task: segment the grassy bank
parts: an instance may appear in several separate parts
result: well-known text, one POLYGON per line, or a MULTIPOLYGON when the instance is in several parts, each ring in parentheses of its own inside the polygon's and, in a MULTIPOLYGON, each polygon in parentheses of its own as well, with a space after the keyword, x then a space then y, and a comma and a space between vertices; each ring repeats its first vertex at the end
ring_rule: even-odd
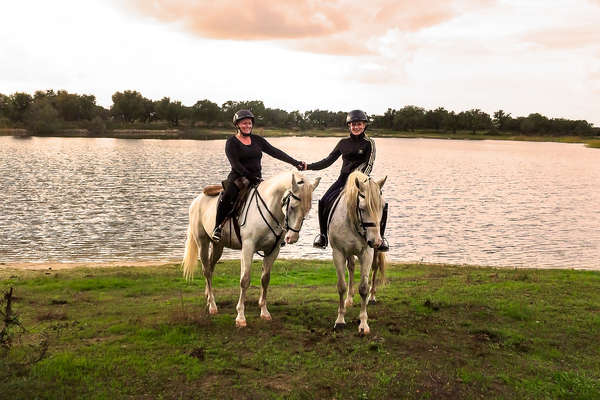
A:
POLYGON ((260 321, 257 303, 260 265, 255 262, 247 307, 248 328, 241 330, 234 328, 235 310, 238 294, 239 262, 229 261, 217 264, 215 282, 219 314, 211 317, 206 314, 202 279, 186 285, 176 265, 140 268, 84 268, 56 271, 21 271, 0 269, 0 289, 14 288, 13 309, 28 332, 21 334, 13 328, 14 340, 10 351, 0 358, 0 392, 7 398, 272 398, 348 398, 357 399, 400 398, 509 398, 600 399, 600 272, 561 270, 514 270, 451 266, 391 265, 388 285, 379 290, 379 303, 369 307, 370 337, 357 335, 358 308, 356 304, 347 314, 348 329, 338 334, 332 331, 337 305, 335 272, 329 261, 277 261, 272 275, 269 301, 273 322, 260 321), (46 348, 46 353, 40 361, 31 360, 46 348))
MULTIPOLYGON (((474 134, 469 131, 458 131, 457 133, 430 131, 414 131, 416 132, 382 130, 372 129, 368 133, 374 137, 450 139, 461 140, 502 140, 548 142, 575 143, 584 143, 589 147, 598 148, 600 141, 596 138, 573 136, 528 136, 509 133, 501 133, 479 132, 474 134)), ((121 129, 107 130, 101 135, 93 135, 84 129, 72 129, 64 130, 48 136, 65 137, 101 137, 131 139, 175 139, 206 140, 225 139, 233 133, 232 129, 214 128, 150 129, 121 129)), ((345 129, 305 130, 290 130, 266 128, 255 128, 256 133, 266 137, 290 137, 294 136, 317 137, 342 137, 348 134, 345 129)), ((28 131, 24 129, 0 129, 0 136, 29 136, 28 131)))

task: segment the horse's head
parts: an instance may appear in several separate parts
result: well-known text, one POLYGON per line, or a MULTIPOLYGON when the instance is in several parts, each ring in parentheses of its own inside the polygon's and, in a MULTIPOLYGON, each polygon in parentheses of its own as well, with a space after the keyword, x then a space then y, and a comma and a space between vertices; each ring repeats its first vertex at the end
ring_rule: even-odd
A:
POLYGON ((349 177, 346 187, 346 198, 349 217, 352 225, 356 227, 359 234, 364 237, 367 243, 371 247, 376 248, 380 246, 382 242, 380 230, 380 224, 383 210, 384 202, 381 189, 385 183, 387 176, 377 182, 359 171, 355 171, 349 177))
POLYGON ((287 232, 284 239, 286 243, 291 244, 296 242, 299 237, 299 232, 302 226, 304 219, 310 210, 312 202, 312 194, 322 178, 318 177, 311 183, 299 172, 293 171, 292 178, 291 187, 283 199, 283 209, 285 216, 285 220, 287 232))

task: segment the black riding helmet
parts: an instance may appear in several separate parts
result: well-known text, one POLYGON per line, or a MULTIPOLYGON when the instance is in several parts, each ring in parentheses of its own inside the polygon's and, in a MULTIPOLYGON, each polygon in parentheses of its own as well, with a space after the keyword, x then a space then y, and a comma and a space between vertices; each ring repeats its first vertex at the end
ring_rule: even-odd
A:
POLYGON ((367 115, 364 111, 360 110, 352 110, 347 114, 346 121, 346 125, 351 124, 349 123, 359 121, 363 121, 366 123, 370 122, 369 121, 367 115))
POLYGON ((237 127, 238 122, 244 119, 249 118, 251 119, 253 124, 255 119, 254 114, 249 110, 245 109, 241 109, 236 112, 233 117, 233 125, 237 127))

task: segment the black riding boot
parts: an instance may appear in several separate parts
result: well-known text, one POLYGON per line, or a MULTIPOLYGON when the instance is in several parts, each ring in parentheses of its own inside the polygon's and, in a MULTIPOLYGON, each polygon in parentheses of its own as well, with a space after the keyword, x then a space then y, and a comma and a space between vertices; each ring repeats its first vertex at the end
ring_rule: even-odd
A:
POLYGON ((380 225, 380 231, 382 239, 381 245, 376 249, 380 252, 385 252, 389 251, 389 245, 387 240, 384 236, 386 227, 388 211, 388 203, 385 203, 382 214, 382 217, 380 225))
POLYGON ((313 247, 324 249, 326 249, 328 243, 327 234, 327 218, 324 204, 319 200, 318 208, 319 222, 320 234, 316 236, 313 245, 313 247))
POLYGON ((228 181, 224 181, 223 184, 224 190, 219 198, 217 205, 215 227, 211 236, 214 242, 219 242, 221 238, 222 226, 232 211, 239 191, 236 186, 236 185, 228 181))

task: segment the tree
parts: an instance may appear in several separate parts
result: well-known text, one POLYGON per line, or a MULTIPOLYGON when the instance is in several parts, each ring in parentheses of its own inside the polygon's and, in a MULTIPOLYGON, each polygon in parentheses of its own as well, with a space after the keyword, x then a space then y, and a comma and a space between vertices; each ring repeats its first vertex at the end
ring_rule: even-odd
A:
POLYGON ((472 109, 465 112, 458 113, 459 121, 463 128, 471 130, 474 135, 477 130, 489 129, 492 125, 491 117, 486 113, 478 109, 472 109))
POLYGON ((510 113, 506 113, 501 109, 494 113, 493 124, 494 127, 499 130, 502 131, 506 130, 507 126, 507 125, 512 118, 510 113))
POLYGON ((193 121, 201 121, 209 126, 215 123, 220 120, 221 116, 221 109, 217 104, 210 101, 206 99, 197 102, 191 107, 191 117, 193 121))
POLYGON ((83 95, 71 94, 63 90, 59 90, 53 99, 53 104, 64 121, 72 121, 91 120, 94 116, 96 101, 95 96, 91 95, 83 95))
POLYGON ((442 122, 442 126, 444 130, 445 131, 452 130, 452 133, 455 134, 457 129, 459 125, 459 119, 457 114, 453 111, 447 113, 442 122))
POLYGON ((8 104, 8 118, 13 122, 24 122, 26 112, 33 100, 32 96, 26 93, 17 92, 10 96, 9 95, 8 104))
POLYGON ((145 104, 146 100, 138 91, 126 91, 122 92, 115 92, 112 97, 113 104, 111 108, 111 114, 118 119, 125 122, 132 123, 136 120, 144 120, 145 104))
POLYGON ((170 126, 178 126, 180 120, 184 117, 186 109, 182 106, 181 101, 171 102, 169 97, 165 97, 155 104, 155 109, 159 118, 168 122, 170 126))
POLYGON ((424 128, 438 130, 442 128, 444 122, 449 112, 442 107, 439 107, 434 110, 429 110, 425 113, 424 118, 424 128))
POLYGON ((61 120, 57 111, 53 106, 51 102, 48 98, 40 98, 32 103, 28 108, 24 116, 25 125, 30 130, 38 134, 48 134, 53 133, 61 129, 61 120))

